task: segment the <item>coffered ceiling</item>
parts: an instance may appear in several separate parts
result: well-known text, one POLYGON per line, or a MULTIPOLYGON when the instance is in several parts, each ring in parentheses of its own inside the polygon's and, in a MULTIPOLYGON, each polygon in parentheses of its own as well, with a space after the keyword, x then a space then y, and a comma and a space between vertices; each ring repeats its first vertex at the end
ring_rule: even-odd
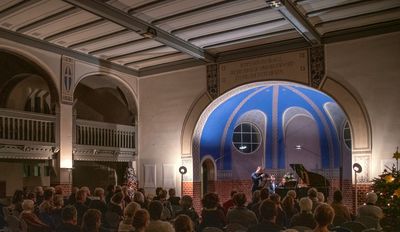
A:
POLYGON ((394 0, 232 0, 228 1, 218 0, 54 0, 1 0, 0 5, 0 36, 27 44, 120 70, 139 76, 143 76, 192 66, 217 63, 240 59, 257 55, 308 47, 338 41, 400 30, 400 0, 394 0))

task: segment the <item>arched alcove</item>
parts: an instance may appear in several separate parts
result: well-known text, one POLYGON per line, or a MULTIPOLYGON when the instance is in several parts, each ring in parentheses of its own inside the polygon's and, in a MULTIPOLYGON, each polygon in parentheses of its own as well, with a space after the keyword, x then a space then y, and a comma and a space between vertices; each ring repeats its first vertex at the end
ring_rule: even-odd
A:
POLYGON ((216 170, 215 163, 212 158, 208 157, 207 157, 202 161, 201 166, 201 191, 202 195, 203 195, 210 192, 215 192, 216 170))

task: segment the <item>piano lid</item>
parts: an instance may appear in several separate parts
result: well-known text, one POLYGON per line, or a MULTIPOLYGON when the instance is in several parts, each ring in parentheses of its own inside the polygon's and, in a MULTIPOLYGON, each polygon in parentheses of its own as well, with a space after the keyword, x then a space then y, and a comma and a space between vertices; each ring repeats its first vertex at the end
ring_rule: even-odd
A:
POLYGON ((328 187, 330 186, 330 182, 323 176, 317 173, 311 172, 305 169, 306 168, 302 165, 304 164, 290 164, 290 166, 297 174, 302 181, 309 186, 314 187, 328 187))

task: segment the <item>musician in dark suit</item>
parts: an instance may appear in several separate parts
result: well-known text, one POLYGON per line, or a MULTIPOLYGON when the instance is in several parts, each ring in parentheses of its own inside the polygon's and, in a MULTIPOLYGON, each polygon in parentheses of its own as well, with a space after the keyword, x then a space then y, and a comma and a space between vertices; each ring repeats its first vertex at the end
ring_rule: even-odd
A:
POLYGON ((261 166, 258 166, 256 170, 256 171, 251 174, 252 182, 252 192, 253 192, 260 188, 259 187, 262 180, 265 175, 261 166))

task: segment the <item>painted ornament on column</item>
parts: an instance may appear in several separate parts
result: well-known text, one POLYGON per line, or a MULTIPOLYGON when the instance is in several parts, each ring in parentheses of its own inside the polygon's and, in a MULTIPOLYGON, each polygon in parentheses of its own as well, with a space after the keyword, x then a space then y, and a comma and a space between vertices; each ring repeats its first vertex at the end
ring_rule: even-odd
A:
POLYGON ((127 168, 125 174, 126 184, 128 188, 128 193, 130 198, 132 199, 134 195, 134 192, 137 191, 138 187, 138 182, 137 177, 133 168, 127 168))

